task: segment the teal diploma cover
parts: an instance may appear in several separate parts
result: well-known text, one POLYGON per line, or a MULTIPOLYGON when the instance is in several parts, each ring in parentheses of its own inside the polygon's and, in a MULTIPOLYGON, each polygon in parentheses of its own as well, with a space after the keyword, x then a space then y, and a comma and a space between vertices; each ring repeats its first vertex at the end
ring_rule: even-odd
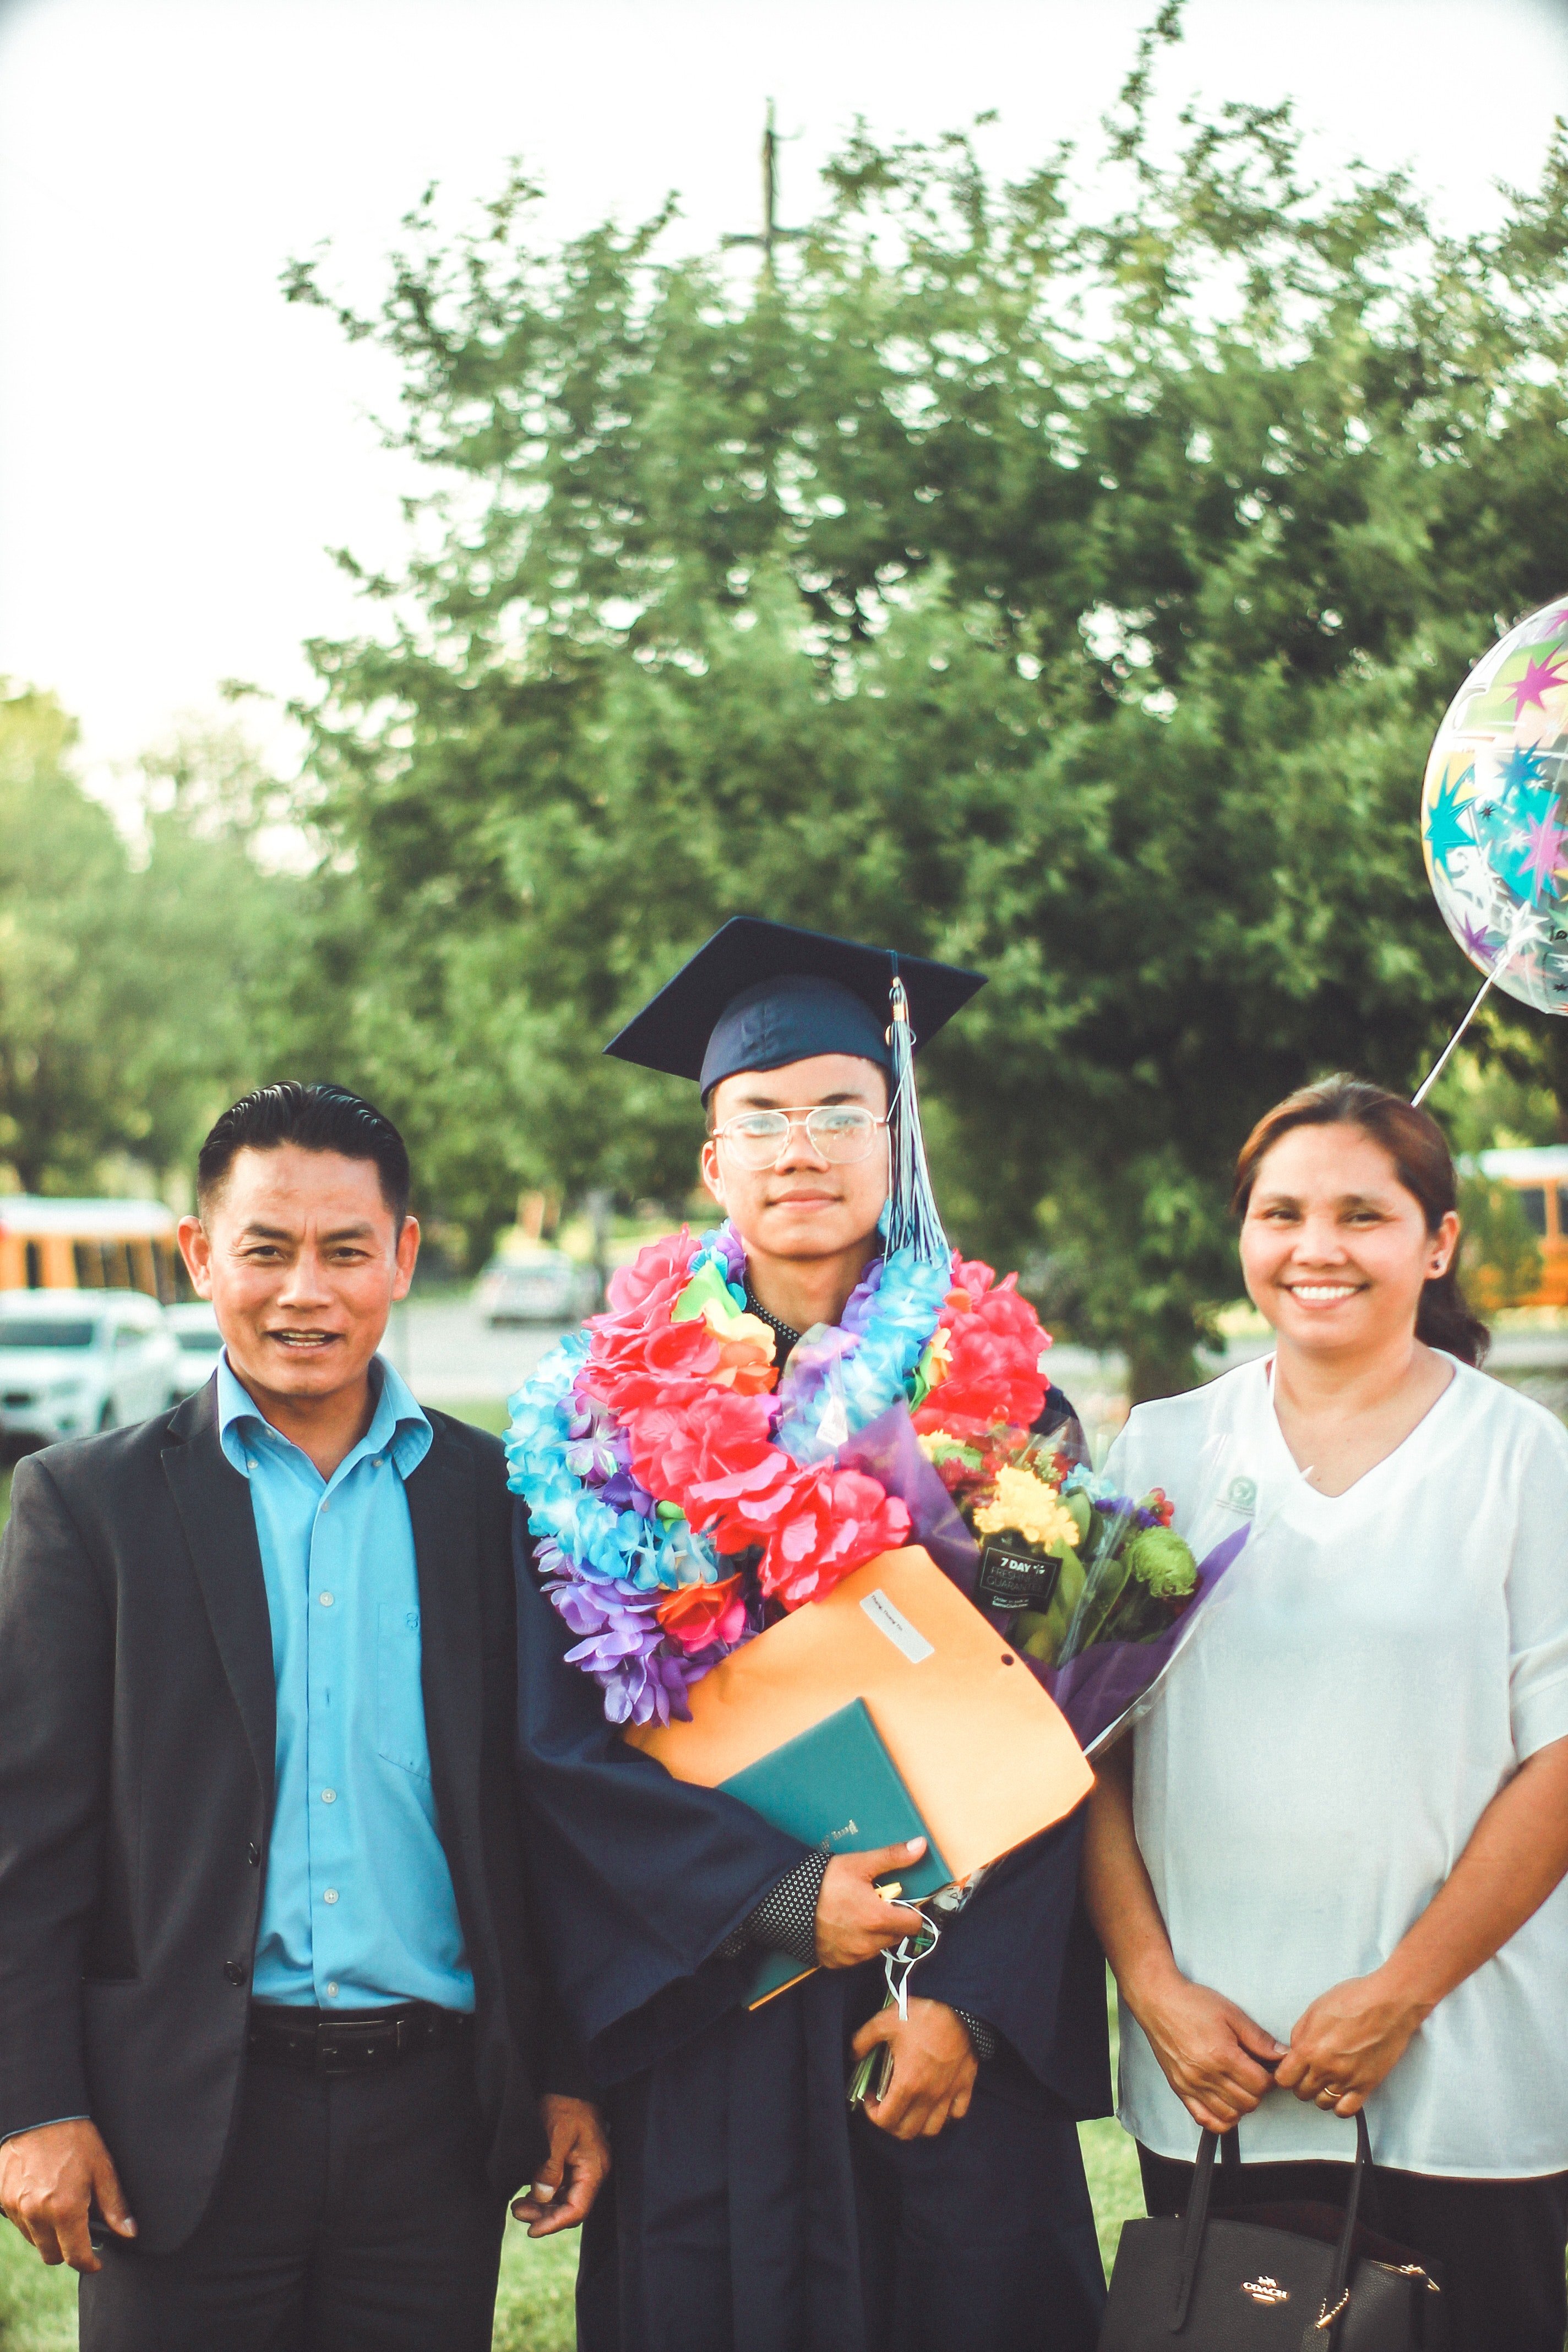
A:
MULTIPOLYGON (((906 1790, 862 1700, 858 1699, 720 1784, 776 1828, 810 1847, 828 1846, 834 1853, 868 1850, 923 1836, 928 1840, 926 1853, 897 1873, 903 1895, 916 1901, 948 1885, 953 1877, 906 1790)), ((752 2008, 811 1973, 811 1969, 784 1952, 762 1953, 746 2003, 752 2008)))

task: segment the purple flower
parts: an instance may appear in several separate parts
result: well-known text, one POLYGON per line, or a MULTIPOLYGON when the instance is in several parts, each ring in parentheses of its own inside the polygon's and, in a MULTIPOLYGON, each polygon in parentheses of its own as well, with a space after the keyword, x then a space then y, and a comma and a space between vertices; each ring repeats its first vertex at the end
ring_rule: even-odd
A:
MULTIPOLYGON (((605 1717, 615 1724, 689 1718, 687 1693, 689 1684, 716 1662, 720 1653, 709 1651, 691 1657, 669 1650, 655 1612, 662 1594, 658 1587, 645 1593, 621 1580, 578 1581, 559 1549, 553 1547, 555 1560, 569 1572, 545 1587, 549 1600, 578 1640, 565 1659, 591 1675, 605 1692, 605 1717)), ((545 1565, 542 1545, 539 1564, 545 1565)))
POLYGON ((600 1489, 601 1498, 607 1507, 619 1510, 630 1510, 644 1518, 653 1518, 656 1507, 656 1498, 639 1484, 629 1468, 622 1467, 605 1480, 600 1489))
POLYGON ((569 1423, 569 1441, 563 1453, 566 1468, 591 1488, 599 1486, 611 1477, 625 1454, 616 1452, 616 1438, 619 1434, 608 1408, 598 1401, 574 1393, 575 1409, 569 1423))
POLYGON ((746 1261, 743 1243, 727 1219, 721 1227, 703 1234, 700 1244, 703 1249, 711 1250, 723 1258, 727 1270, 727 1280, 738 1285, 743 1281, 746 1261))
POLYGON ((881 1282, 885 1261, 882 1256, 872 1259, 850 1297, 839 1319, 841 1328, 858 1336, 864 1335, 881 1282))

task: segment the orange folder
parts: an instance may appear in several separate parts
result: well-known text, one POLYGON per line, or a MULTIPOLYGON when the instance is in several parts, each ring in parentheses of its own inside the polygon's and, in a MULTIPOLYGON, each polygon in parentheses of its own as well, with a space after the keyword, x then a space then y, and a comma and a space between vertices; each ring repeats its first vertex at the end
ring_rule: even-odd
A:
POLYGON ((691 1721, 635 1727, 624 1736, 680 1780, 713 1787, 857 1698, 863 1698, 910 1797, 957 1879, 963 1879, 1068 1814, 1090 1789, 1094 1776, 1065 1719, 1024 1663, 920 1547, 881 1554, 844 1580, 826 1597, 798 1609, 720 1664, 690 1691, 691 1721))

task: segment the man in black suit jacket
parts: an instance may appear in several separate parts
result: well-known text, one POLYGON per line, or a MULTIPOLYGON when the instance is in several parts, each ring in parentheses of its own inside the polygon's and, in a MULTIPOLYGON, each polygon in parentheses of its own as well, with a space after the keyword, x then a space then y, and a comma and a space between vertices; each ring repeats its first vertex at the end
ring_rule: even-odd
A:
POLYGON ((500 1441, 416 1404, 374 1351, 415 1264, 406 1156, 390 1122, 339 1088, 264 1087, 220 1119, 201 1155, 198 1220, 184 1221, 181 1244, 227 1343, 216 1378, 171 1414, 23 1461, 0 1559, 0 2206, 49 2261, 81 2272, 81 2340, 88 2352, 477 2352, 488 2346, 506 2196, 537 2235, 582 2221, 608 2162, 597 2119, 534 1971, 512 1772, 516 1675, 510 1502, 500 1441))

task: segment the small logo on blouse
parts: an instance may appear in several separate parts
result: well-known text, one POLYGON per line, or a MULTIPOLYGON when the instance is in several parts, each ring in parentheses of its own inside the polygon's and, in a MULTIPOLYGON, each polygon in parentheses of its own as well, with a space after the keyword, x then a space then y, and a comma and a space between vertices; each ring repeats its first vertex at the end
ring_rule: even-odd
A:
POLYGON ((1255 2280, 1243 2282, 1240 2291, 1258 2305, 1270 2306, 1283 2304, 1289 2300, 1289 2292, 1268 2274, 1262 2274, 1255 2280))
POLYGON ((1258 1488, 1256 1479, 1245 1476, 1236 1476, 1219 1498, 1219 1507, 1236 1513, 1238 1517, 1250 1517, 1255 1515, 1258 1499, 1258 1488))

